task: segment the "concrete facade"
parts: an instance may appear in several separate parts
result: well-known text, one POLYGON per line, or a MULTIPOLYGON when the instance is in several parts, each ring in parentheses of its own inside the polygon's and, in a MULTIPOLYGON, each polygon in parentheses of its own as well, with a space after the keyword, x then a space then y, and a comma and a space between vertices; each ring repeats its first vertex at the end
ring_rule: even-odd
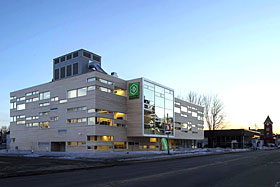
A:
MULTIPOLYGON (((79 50, 74 62, 81 64, 81 69, 78 65, 78 74, 60 79, 44 84, 16 91, 10 93, 11 99, 11 108, 10 112, 11 120, 10 127, 11 149, 50 151, 85 152, 114 151, 162 150, 163 148, 161 139, 168 136, 164 134, 148 134, 144 132, 144 115, 145 111, 144 100, 144 86, 148 80, 144 78, 140 78, 131 80, 123 80, 114 76, 90 69, 85 69, 87 61, 83 55, 83 50, 79 50), (130 83, 139 83, 139 97, 131 99, 128 92, 130 83), (82 58, 82 64, 78 61, 82 58)), ((171 114, 169 119, 165 117, 159 122, 153 122, 160 119, 157 116, 153 118, 150 131, 157 133, 153 127, 159 128, 162 123, 171 123, 170 147, 174 148, 187 147, 197 147, 196 141, 204 139, 203 128, 203 107, 197 106, 176 98, 174 100, 174 92, 169 89, 173 95, 172 104, 173 110, 168 108, 168 111, 174 111, 174 115, 171 114)), ((56 58, 59 62, 56 64, 54 58, 54 71, 61 68, 74 63, 73 58, 67 60, 67 55, 56 58), (66 59, 60 63, 62 57, 66 59)), ((168 92, 168 88, 156 83, 152 83, 168 92)), ((159 110, 155 106, 153 110, 159 110)))

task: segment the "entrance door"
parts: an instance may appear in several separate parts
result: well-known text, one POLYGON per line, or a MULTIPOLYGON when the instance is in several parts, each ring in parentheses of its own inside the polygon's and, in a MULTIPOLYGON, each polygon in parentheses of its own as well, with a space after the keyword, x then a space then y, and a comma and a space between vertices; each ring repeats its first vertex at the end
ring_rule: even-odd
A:
POLYGON ((51 152, 65 152, 65 142, 51 142, 51 152))

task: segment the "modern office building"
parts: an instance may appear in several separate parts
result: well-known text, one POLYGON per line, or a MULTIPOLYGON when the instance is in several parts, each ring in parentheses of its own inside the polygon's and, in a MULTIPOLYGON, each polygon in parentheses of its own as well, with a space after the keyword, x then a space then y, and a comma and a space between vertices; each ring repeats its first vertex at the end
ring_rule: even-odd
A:
POLYGON ((203 126, 203 107, 195 105, 174 97, 173 89, 144 78, 138 78, 131 80, 119 79, 116 73, 107 74, 101 67, 101 57, 88 51, 82 49, 53 59, 53 80, 47 83, 16 91, 10 93, 11 108, 10 112, 11 120, 10 127, 11 149, 28 150, 53 151, 82 152, 115 151, 162 150, 169 131, 169 144, 172 148, 189 147, 197 147, 197 141, 204 139, 203 126))

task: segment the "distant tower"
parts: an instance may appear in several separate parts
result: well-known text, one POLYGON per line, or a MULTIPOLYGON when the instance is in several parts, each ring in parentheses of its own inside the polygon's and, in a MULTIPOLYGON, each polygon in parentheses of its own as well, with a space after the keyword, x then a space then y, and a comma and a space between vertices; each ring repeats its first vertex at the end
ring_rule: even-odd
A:
POLYGON ((269 116, 268 115, 264 123, 264 145, 266 145, 267 147, 268 143, 274 143, 273 138, 273 133, 272 126, 273 122, 271 120, 269 116))

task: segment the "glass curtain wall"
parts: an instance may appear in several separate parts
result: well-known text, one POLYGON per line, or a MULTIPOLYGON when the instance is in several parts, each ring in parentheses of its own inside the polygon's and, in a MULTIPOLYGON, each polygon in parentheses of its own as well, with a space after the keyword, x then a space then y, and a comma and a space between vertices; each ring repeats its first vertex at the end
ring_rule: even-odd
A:
POLYGON ((144 81, 144 134, 159 135, 165 135, 165 124, 170 124, 171 128, 171 135, 173 135, 173 128, 174 100, 174 95, 173 91, 159 86, 146 81, 144 81))

